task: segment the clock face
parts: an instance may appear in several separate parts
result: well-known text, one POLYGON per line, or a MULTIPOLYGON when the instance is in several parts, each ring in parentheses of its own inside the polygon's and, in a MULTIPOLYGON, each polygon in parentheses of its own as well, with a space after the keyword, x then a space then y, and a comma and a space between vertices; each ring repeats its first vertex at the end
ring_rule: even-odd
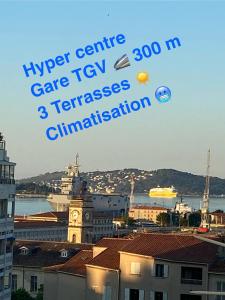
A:
POLYGON ((79 215, 79 212, 76 210, 75 210, 72 212, 72 216, 74 220, 78 220, 77 219, 79 215))
POLYGON ((86 212, 85 215, 85 219, 88 220, 90 219, 90 215, 89 212, 86 212))

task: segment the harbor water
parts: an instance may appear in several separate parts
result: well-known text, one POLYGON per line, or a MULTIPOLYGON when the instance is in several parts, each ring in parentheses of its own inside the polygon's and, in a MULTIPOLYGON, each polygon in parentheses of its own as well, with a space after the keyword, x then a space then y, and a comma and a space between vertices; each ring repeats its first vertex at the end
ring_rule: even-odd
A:
MULTIPOLYGON (((16 198, 16 215, 26 215, 30 214, 41 213, 53 210, 50 203, 48 202, 46 198, 16 198)), ((180 198, 167 199, 165 198, 151 198, 145 194, 136 194, 134 202, 135 204, 153 206, 161 206, 169 208, 175 208, 175 203, 180 201, 180 198)), ((209 203, 209 209, 211 212, 220 209, 225 211, 225 198, 210 198, 209 203)), ((200 203, 203 198, 197 197, 193 197, 183 197, 183 202, 187 203, 190 206, 195 210, 200 210, 200 203)))

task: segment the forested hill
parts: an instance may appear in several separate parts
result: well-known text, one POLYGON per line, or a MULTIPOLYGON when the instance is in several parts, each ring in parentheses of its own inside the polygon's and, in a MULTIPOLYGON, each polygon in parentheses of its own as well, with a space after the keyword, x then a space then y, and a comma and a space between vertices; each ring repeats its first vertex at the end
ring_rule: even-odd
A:
MULTIPOLYGON (((202 195, 204 190, 205 182, 205 177, 191 174, 192 173, 183 172, 171 169, 161 169, 153 171, 148 171, 136 169, 122 169, 124 170, 104 171, 100 171, 81 173, 82 176, 87 180, 92 191, 97 192, 104 192, 108 189, 112 190, 112 192, 129 193, 130 191, 130 179, 132 174, 135 179, 135 193, 144 193, 148 192, 150 188, 159 186, 162 187, 167 187, 172 185, 175 187, 179 194, 190 195, 202 195)), ((53 187, 59 187, 59 179, 66 173, 62 172, 55 172, 53 173, 48 173, 34 177, 23 179, 17 181, 17 193, 22 191, 26 192, 47 193, 52 191, 53 187)), ((225 179, 221 179, 213 176, 210 180, 210 195, 225 195, 225 179)))

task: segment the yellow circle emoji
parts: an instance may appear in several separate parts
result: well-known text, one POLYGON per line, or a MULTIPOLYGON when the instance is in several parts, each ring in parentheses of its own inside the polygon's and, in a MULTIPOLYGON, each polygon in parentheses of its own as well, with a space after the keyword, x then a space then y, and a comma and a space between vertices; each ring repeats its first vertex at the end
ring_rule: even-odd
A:
POLYGON ((139 83, 143 84, 142 83, 144 84, 148 82, 149 78, 149 76, 147 72, 139 72, 137 75, 137 81, 138 79, 139 83))

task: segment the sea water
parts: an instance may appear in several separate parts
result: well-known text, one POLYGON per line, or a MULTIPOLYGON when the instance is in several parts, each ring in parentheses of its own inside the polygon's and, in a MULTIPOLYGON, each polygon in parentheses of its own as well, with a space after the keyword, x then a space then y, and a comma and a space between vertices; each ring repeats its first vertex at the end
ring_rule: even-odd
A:
MULTIPOLYGON (((46 198, 16 198, 16 215, 25 215, 45 212, 55 210, 51 206, 50 202, 48 202, 46 198)), ((180 198, 166 199, 168 198, 151 198, 145 194, 136 194, 135 197, 134 203, 137 204, 153 206, 161 206, 169 208, 174 208, 176 203, 180 201, 180 198)), ((210 198, 209 203, 209 207, 210 211, 214 211, 218 209, 225 210, 225 198, 210 198)), ((195 197, 189 196, 191 197, 183 197, 183 202, 187 203, 190 206, 195 210, 200 210, 200 205, 202 198, 200 197, 195 197)))

